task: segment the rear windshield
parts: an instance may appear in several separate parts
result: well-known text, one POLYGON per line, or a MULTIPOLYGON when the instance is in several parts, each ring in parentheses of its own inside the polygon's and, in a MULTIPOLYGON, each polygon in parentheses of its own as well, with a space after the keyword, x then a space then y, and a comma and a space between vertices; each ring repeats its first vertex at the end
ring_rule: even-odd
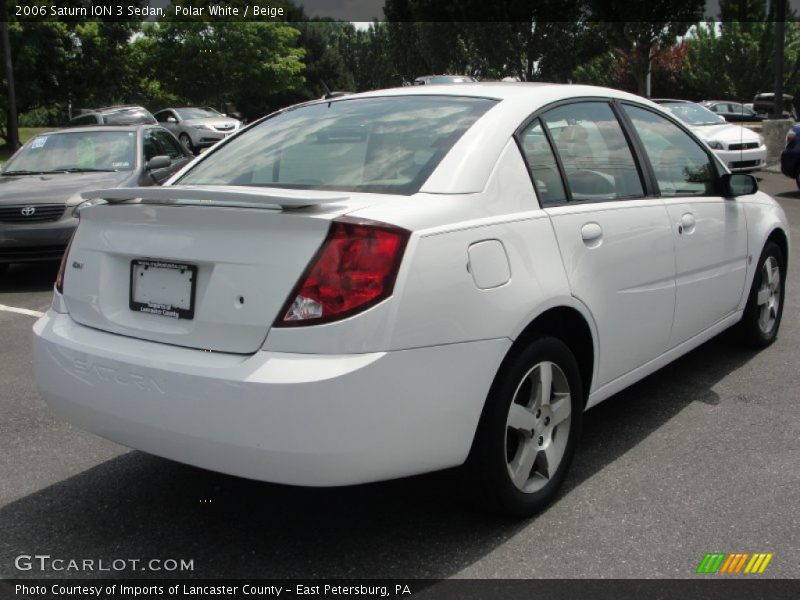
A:
POLYGON ((231 185, 409 194, 417 192, 441 160, 468 128, 497 101, 489 99, 451 96, 404 96, 351 99, 303 106, 275 116, 248 130, 210 154, 179 180, 180 184, 203 185, 231 185))

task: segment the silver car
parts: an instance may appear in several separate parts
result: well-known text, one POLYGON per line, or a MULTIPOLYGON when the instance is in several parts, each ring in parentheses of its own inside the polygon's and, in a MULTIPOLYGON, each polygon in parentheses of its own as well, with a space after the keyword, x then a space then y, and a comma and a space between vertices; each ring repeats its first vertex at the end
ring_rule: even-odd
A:
POLYGON ((242 123, 238 120, 224 115, 205 107, 184 107, 182 108, 168 108, 155 113, 155 117, 159 124, 168 129, 178 138, 185 149, 194 154, 198 152, 200 148, 211 146, 239 129, 242 123))
POLYGON ((104 187, 140 187, 160 184, 190 161, 190 157, 171 133, 158 126, 137 125, 133 126, 103 126, 70 128, 37 135, 20 148, 0 170, 0 273, 11 263, 47 261, 60 259, 77 224, 79 211, 95 202, 83 200, 81 192, 104 187))

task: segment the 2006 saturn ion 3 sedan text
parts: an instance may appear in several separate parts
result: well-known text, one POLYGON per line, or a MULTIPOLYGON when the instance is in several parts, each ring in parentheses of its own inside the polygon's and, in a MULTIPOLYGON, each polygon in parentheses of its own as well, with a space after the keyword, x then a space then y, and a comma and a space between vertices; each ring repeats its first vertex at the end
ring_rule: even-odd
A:
POLYGON ((220 472, 286 484, 336 486, 400 477, 459 465, 492 506, 515 515, 532 514, 555 496, 574 453, 584 411, 733 325, 751 345, 765 346, 775 340, 781 320, 789 243, 786 217, 777 203, 759 191, 751 175, 732 174, 682 123, 653 103, 619 91, 585 86, 511 83, 403 88, 319 101, 284 110, 229 138, 174 176, 166 187, 95 191, 84 196, 106 200, 85 210, 59 274, 51 310, 35 324, 35 369, 40 388, 53 410, 79 426, 127 446, 220 472))

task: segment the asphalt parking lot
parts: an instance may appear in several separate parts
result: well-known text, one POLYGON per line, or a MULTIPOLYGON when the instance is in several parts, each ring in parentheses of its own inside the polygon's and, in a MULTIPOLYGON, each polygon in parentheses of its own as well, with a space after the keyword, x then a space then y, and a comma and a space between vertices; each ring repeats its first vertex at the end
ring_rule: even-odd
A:
MULTIPOLYGON (((761 188, 776 197, 787 211, 794 241, 782 328, 778 343, 759 353, 741 350, 722 335, 587 413, 579 452, 562 494, 554 505, 534 519, 515 523, 484 514, 458 499, 451 472, 345 489, 303 489, 259 483, 200 470, 130 450, 81 431, 54 417, 38 394, 32 376, 31 329, 35 316, 0 310, 0 578, 110 576, 106 573, 20 571, 14 567, 17 555, 47 554, 59 558, 192 559, 195 570, 178 575, 197 577, 342 578, 565 578, 586 577, 609 578, 691 577, 706 552, 772 552, 775 556, 762 577, 794 578, 800 573, 800 340, 800 195, 793 181, 778 174, 761 173, 761 188)), ((14 267, 0 277, 0 305, 36 311, 46 310, 57 265, 14 267)), ((111 576, 159 576, 167 574, 122 571, 111 576)))

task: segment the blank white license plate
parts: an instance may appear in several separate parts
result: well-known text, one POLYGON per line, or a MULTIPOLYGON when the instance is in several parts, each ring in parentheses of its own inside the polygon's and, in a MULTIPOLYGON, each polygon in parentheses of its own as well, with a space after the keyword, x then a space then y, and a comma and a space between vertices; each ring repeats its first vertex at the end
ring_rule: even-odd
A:
POLYGON ((146 259, 138 259, 131 262, 130 309, 139 312, 179 319, 193 319, 197 266, 146 259))

